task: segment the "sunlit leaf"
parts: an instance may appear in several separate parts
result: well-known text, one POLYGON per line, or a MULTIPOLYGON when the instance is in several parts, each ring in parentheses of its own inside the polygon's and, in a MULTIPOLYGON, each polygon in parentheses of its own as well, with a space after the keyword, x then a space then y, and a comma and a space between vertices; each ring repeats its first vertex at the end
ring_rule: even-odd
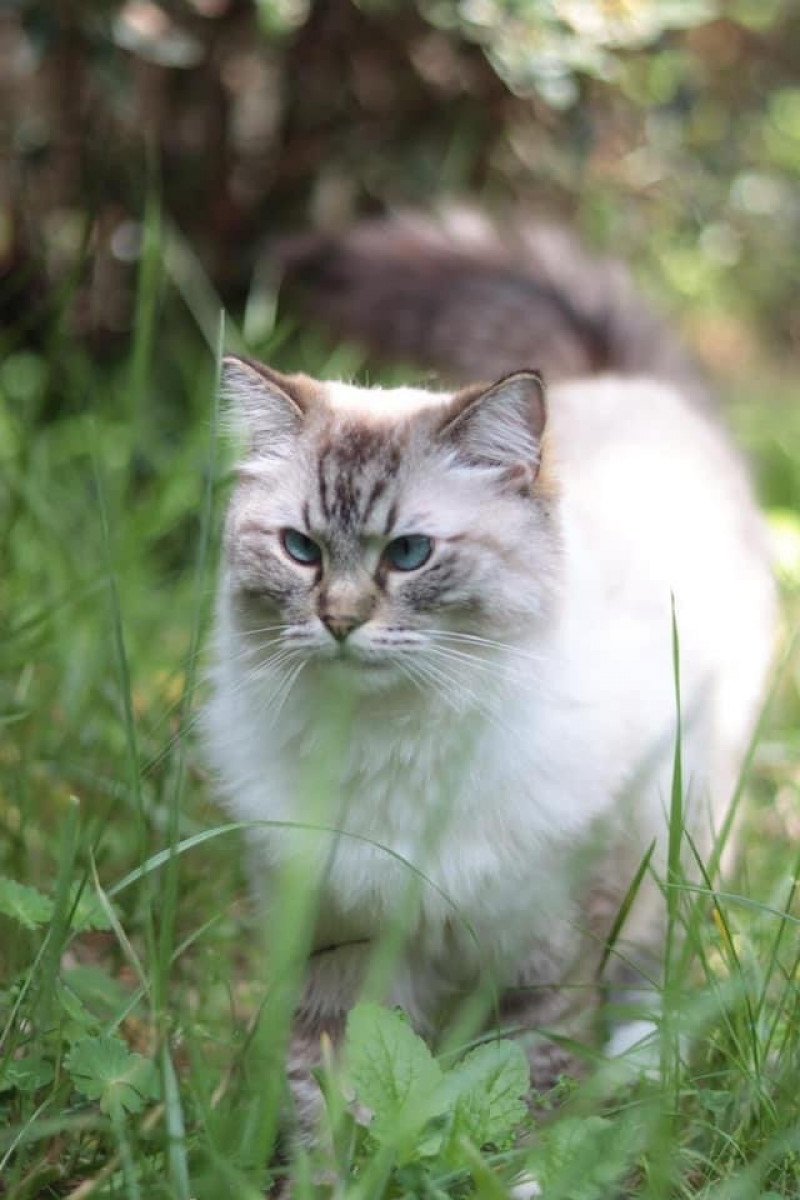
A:
POLYGON ((398 1012, 367 1003, 356 1006, 347 1020, 346 1059, 350 1076, 360 1102, 374 1112, 376 1130, 395 1130, 408 1122, 422 1124, 430 1114, 430 1103, 442 1080, 442 1072, 424 1041, 414 1033, 407 1020, 398 1012))

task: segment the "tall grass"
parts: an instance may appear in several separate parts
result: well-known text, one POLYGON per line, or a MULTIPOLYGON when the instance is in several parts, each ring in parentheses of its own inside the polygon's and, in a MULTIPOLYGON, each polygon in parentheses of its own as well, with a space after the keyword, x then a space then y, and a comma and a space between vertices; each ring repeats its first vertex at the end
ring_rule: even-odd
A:
MULTIPOLYGON (((101 365, 58 331, 41 354, 6 347, 0 366, 0 670, 0 875, 24 887, 0 892, 0 1194, 10 1197, 260 1197, 274 1172, 294 1175, 297 1196, 315 1195, 318 1163, 275 1157, 285 1086, 282 1063, 311 931, 313 890, 298 873, 286 872, 268 942, 253 915, 243 872, 243 826, 224 823, 215 807, 194 732, 213 583, 216 531, 227 480, 217 432, 218 306, 190 253, 151 209, 146 225, 134 340, 125 359, 101 365)), ((679 863, 685 843, 678 758, 665 901, 670 928, 658 1078, 603 1064, 584 1085, 564 1085, 548 1121, 537 1115, 514 1151, 469 1147, 458 1169, 425 1159, 402 1164, 351 1121, 330 1064, 323 1070, 334 1126, 327 1188, 339 1196, 508 1196, 513 1179, 529 1164, 549 1197, 703 1197, 707 1200, 800 1195, 800 944, 797 908, 800 675, 789 659, 748 772, 745 856, 737 878, 719 887, 715 862, 690 885, 679 863)), ((743 396, 736 410, 739 428, 756 455, 770 507, 782 510, 785 530, 800 491, 800 421, 777 401, 768 408, 743 396)), ((355 369, 351 351, 328 352, 315 341, 270 326, 270 307, 261 294, 252 296, 245 325, 252 353, 324 375, 355 369)), ((320 827, 331 824, 326 780, 308 779, 309 810, 320 827)), ((369 985, 378 998, 397 940, 390 932, 369 985)), ((491 999, 482 996, 458 1032, 467 1041, 491 999)), ((798 617, 797 579, 787 578, 787 625, 798 617)), ((409 895, 429 883, 409 866, 409 895)), ((228 342, 246 344, 231 325, 228 342)))

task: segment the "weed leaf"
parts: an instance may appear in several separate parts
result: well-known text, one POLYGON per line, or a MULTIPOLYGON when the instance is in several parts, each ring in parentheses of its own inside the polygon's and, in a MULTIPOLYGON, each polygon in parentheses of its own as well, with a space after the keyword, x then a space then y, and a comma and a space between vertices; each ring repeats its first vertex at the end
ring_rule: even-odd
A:
POLYGON ((449 1098, 448 1107, 453 1111, 449 1146, 451 1151, 464 1137, 478 1147, 491 1144, 502 1150, 512 1143, 515 1129, 526 1116, 525 1096, 529 1089, 529 1067, 524 1051, 517 1043, 507 1040, 498 1040, 477 1047, 448 1073, 442 1088, 449 1098))
POLYGON ((0 1091, 17 1090, 24 1093, 33 1092, 52 1082, 55 1073, 53 1065, 41 1056, 35 1054, 19 1059, 9 1059, 0 1066, 0 1091))
POLYGON ((0 913, 20 923, 31 931, 44 924, 51 918, 53 910, 52 901, 33 887, 23 885, 6 877, 0 877, 0 913))
POLYGON ((582 1117, 565 1117, 541 1130, 533 1162, 534 1173, 541 1181, 546 1195, 549 1184, 557 1182, 573 1200, 603 1200, 618 1193, 619 1183, 642 1150, 640 1125, 621 1124, 616 1126, 606 1118, 595 1115, 582 1117))
POLYGON ((403 1014, 369 1003, 357 1005, 351 1012, 347 1022, 346 1057, 352 1082, 360 1101, 373 1111, 375 1118, 373 1129, 379 1136, 381 1130, 404 1127, 410 1122, 418 1128, 432 1115, 431 1102, 442 1082, 442 1072, 423 1040, 415 1034, 403 1014))
POLYGON ((101 1109, 109 1113, 122 1111, 139 1112, 146 1100, 155 1098, 158 1093, 158 1075, 152 1062, 140 1055, 130 1051, 121 1039, 111 1036, 102 1036, 95 1038, 85 1038, 75 1044, 66 1059, 66 1066, 77 1090, 89 1098, 99 1100, 101 1109))

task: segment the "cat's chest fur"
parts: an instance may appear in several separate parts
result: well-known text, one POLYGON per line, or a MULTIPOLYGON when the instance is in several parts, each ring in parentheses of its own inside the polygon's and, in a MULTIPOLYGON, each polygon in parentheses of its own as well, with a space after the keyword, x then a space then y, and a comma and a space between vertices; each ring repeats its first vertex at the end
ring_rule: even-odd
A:
POLYGON ((264 828, 260 836, 268 871, 295 854, 307 859, 320 884, 318 944, 379 934, 395 918, 412 911, 416 935, 434 955, 455 932, 460 954, 467 952, 476 933, 500 966, 538 933, 553 937, 553 922, 564 918, 575 881, 569 877, 568 850, 601 809, 610 789, 588 722, 574 722, 573 706, 541 682, 539 695, 526 688, 505 705, 486 688, 480 708, 450 707, 440 699, 408 710, 372 697, 313 699, 299 688, 277 728, 265 721, 257 736, 252 711, 268 712, 265 695, 258 704, 241 690, 230 695, 243 709, 238 715, 227 710, 232 737, 240 731, 239 782, 230 804, 238 818, 297 823, 305 829, 264 828), (341 830, 335 838, 319 833, 320 827, 341 830))

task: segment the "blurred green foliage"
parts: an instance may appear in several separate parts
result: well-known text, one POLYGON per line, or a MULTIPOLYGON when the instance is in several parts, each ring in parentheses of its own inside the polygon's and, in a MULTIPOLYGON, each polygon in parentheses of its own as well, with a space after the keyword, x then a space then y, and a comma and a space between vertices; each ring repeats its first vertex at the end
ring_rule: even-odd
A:
POLYGON ((625 257, 676 310, 709 366, 734 377, 756 359, 755 337, 774 355, 796 351, 800 330, 800 87, 800 8, 788 0, 319 0, 17 0, 0 14, 0 103, 4 149, 0 171, 0 347, 30 345, 55 323, 105 355, 123 352, 135 318, 134 285, 145 198, 154 191, 224 301, 242 303, 268 256, 268 240, 288 227, 342 224, 358 212, 405 204, 426 206, 465 192, 496 208, 519 206, 565 217, 592 241, 625 257))

